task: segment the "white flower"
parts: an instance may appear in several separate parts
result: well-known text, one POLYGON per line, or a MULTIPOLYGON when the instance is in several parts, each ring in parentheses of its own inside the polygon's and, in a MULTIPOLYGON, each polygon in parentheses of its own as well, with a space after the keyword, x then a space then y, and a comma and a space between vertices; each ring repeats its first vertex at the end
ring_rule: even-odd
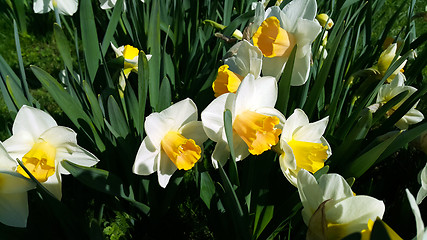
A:
POLYGON ((343 177, 337 174, 328 174, 322 175, 317 182, 315 177, 305 170, 301 170, 298 174, 298 188, 299 194, 303 207, 302 212, 302 216, 305 223, 309 228, 309 233, 316 236, 323 237, 318 239, 340 239, 354 232, 360 232, 367 228, 368 220, 374 220, 378 217, 382 219, 385 209, 383 202, 369 196, 360 195, 355 197, 350 187, 343 177), (323 228, 324 232, 318 231, 317 230, 322 230, 323 228))
POLYGON ((77 10, 78 6, 78 0, 34 0, 33 7, 34 12, 39 14, 46 13, 52 10, 54 10, 54 4, 57 7, 59 14, 72 16, 77 10))
MULTIPOLYGON (((385 104, 394 97, 401 93, 401 92, 408 91, 408 93, 403 100, 394 106, 386 113, 387 117, 394 113, 403 103, 407 99, 415 92, 418 90, 411 86, 404 86, 405 77, 402 73, 398 73, 395 77, 390 84, 386 84, 381 87, 377 95, 376 103, 368 107, 373 113, 380 107, 385 104)), ((406 129, 411 125, 419 122, 423 120, 424 118, 423 114, 419 111, 415 109, 418 102, 394 125, 402 130, 406 129)))
MULTIPOLYGON (((94 155, 77 145, 76 134, 72 129, 66 127, 58 126, 54 119, 48 114, 38 109, 27 106, 23 106, 18 112, 12 127, 13 136, 4 141, 4 147, 13 159, 21 159, 25 166, 39 182, 56 197, 60 200, 62 196, 61 185, 61 174, 70 174, 60 163, 64 159, 83 166, 93 166, 99 161, 94 155)), ((26 177, 29 177, 22 168, 18 166, 17 171, 26 177)))
POLYGON ((227 93, 220 96, 212 101, 201 114, 204 129, 208 137, 217 143, 212 156, 212 160, 214 167, 218 167, 218 161, 224 166, 229 156, 230 152, 225 133, 223 113, 226 109, 230 110, 232 115, 233 143, 237 162, 247 157, 249 153, 257 155, 269 149, 278 142, 281 131, 280 126, 280 122, 284 122, 285 118, 279 111, 274 108, 277 98, 277 85, 276 80, 272 77, 263 77, 256 79, 252 74, 248 74, 242 81, 236 93, 227 93))
POLYGON ((417 204, 421 204, 421 203, 423 200, 427 195, 427 163, 426 165, 422 170, 420 173, 419 177, 420 177, 421 186, 419 190, 416 198, 417 204))
POLYGON ((16 172, 17 163, 9 155, 0 142, 0 180, 1 184, 0 189, 0 222, 6 225, 16 227, 26 227, 28 215, 29 214, 27 196, 27 191, 35 188, 35 183, 16 172))
MULTIPOLYGON (((108 10, 106 9, 110 9, 114 7, 117 1, 118 0, 99 0, 101 9, 108 10)), ((124 6, 124 10, 126 10, 126 5, 124 0, 123 4, 124 6)), ((144 0, 142 0, 140 1, 144 3, 144 0)))
MULTIPOLYGON (((389 45, 381 54, 378 61, 377 66, 379 72, 381 77, 385 75, 386 71, 387 71, 396 55, 397 47, 397 43, 392 43, 394 44, 389 45)), ((398 73, 402 72, 407 60, 406 60, 387 78, 387 82, 389 82, 389 83, 395 78, 398 73)), ((397 60, 401 56, 398 56, 397 60)))
POLYGON ((224 60, 224 64, 218 70, 218 74, 216 79, 213 83, 212 87, 215 93, 215 98, 222 94, 230 92, 235 93, 240 85, 241 81, 247 74, 253 74, 257 79, 260 75, 262 63, 262 54, 258 47, 253 46, 252 44, 245 40, 243 40, 234 45, 228 52, 228 57, 224 60))
POLYGON ((190 170, 201 157, 202 145, 207 138, 200 121, 197 121, 197 108, 195 104, 191 99, 187 98, 172 105, 159 113, 153 113, 148 116, 144 124, 147 136, 144 139, 138 151, 133 168, 133 173, 141 175, 149 175, 157 171, 159 183, 161 187, 165 188, 174 172, 178 169, 190 170))
POLYGON ((408 189, 406 189, 407 197, 414 215, 416 224, 417 234, 416 239, 419 240, 427 240, 427 230, 424 225, 419 208, 413 196, 408 189))
POLYGON ((298 45, 292 74, 291 85, 296 86, 304 84, 307 80, 310 67, 311 49, 311 44, 321 30, 321 26, 315 18, 317 9, 317 5, 315 0, 294 0, 289 3, 281 10, 276 6, 270 7, 265 12, 262 4, 258 4, 255 14, 254 22, 252 29, 254 45, 260 48, 264 56, 263 61, 262 72, 264 76, 273 76, 278 80, 294 46, 298 45))
POLYGON ((329 145, 323 135, 328 123, 328 116, 316 122, 310 123, 306 114, 300 109, 296 109, 292 115, 285 122, 280 140, 280 147, 283 153, 279 157, 280 166, 283 173, 290 183, 296 186, 298 173, 301 169, 304 169, 313 173, 314 173, 323 167, 326 160, 332 153, 329 145))
MULTIPOLYGON (((129 75, 131 71, 137 73, 138 73, 138 65, 139 53, 139 49, 134 47, 130 45, 121 46, 117 48, 111 43, 111 46, 116 55, 116 58, 123 56, 124 60, 124 63, 123 70, 120 76, 119 80, 119 84, 121 88, 122 91, 124 91, 126 85, 126 81, 125 80, 129 75)), ((151 59, 152 55, 146 55, 148 61, 151 59)))

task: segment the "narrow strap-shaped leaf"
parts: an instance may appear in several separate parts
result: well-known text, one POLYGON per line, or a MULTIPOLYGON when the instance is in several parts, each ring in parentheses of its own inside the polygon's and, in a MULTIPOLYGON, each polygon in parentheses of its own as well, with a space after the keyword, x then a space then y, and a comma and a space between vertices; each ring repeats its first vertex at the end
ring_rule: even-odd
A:
POLYGON ((102 53, 102 56, 106 56, 105 55, 109 47, 118 23, 123 9, 124 3, 123 5, 123 0, 117 0, 112 14, 109 20, 110 20, 107 27, 102 43, 101 49, 102 53))
POLYGON ((86 167, 80 166, 66 160, 61 161, 61 165, 73 175, 76 179, 85 185, 95 190, 115 196, 120 197, 128 201, 146 215, 148 215, 150 208, 146 205, 142 203, 135 200, 132 196, 125 193, 125 187, 122 181, 116 176, 108 171, 91 167, 86 167))
POLYGON ((59 25, 55 23, 54 26, 54 34, 57 46, 60 54, 65 65, 68 69, 71 74, 74 74, 73 67, 72 59, 71 57, 69 43, 62 29, 59 25))
POLYGON ((297 49, 297 45, 295 45, 289 57, 281 76, 279 83, 279 94, 278 99, 276 105, 276 109, 277 109, 282 112, 286 117, 287 113, 287 110, 289 99, 291 84, 293 70, 296 53, 297 49))
POLYGON ((129 128, 122 111, 113 96, 110 95, 108 99, 108 110, 109 118, 111 126, 115 129, 117 133, 119 133, 121 137, 126 138, 129 132, 129 128))
POLYGON ((79 10, 80 8, 80 19, 82 39, 83 47, 85 56, 86 64, 90 80, 92 84, 95 79, 95 76, 99 66, 100 57, 100 53, 98 45, 99 43, 97 33, 91 1, 89 0, 81 0, 79 10))
POLYGON ((231 179, 232 183, 238 186, 240 185, 239 180, 237 168, 236 159, 234 148, 233 136, 232 121, 232 116, 231 111, 227 109, 224 113, 224 125, 226 136, 230 151, 231 156, 231 160, 229 161, 229 165, 230 169, 229 170, 231 177, 231 179))

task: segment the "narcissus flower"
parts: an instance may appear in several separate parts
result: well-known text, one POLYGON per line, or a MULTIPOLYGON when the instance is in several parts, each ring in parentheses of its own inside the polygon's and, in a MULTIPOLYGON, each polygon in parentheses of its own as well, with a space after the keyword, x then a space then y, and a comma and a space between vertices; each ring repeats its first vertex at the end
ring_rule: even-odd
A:
POLYGON ((170 178, 177 169, 182 170, 190 170, 201 157, 202 151, 202 144, 208 139, 203 129, 201 121, 197 121, 198 116, 196 104, 188 98, 176 103, 159 113, 153 113, 148 116, 144 124, 147 136, 144 139, 138 151, 133 167, 133 173, 141 175, 149 175, 157 171, 158 179, 160 186, 166 188, 170 178))
MULTIPOLYGON (((118 0, 99 0, 101 9, 108 10, 106 9, 110 9, 114 7, 117 1, 118 0)), ((122 9, 126 10, 126 5, 124 0, 123 4, 124 8, 122 9)), ((142 3, 146 2, 143 0, 141 0, 142 3)))
POLYGON ((6 225, 16 227, 26 227, 28 215, 29 213, 27 195, 27 191, 35 188, 35 183, 16 172, 17 162, 13 160, 6 150, 0 142, 0 180, 1 184, 0 189, 0 222, 6 225))
MULTIPOLYGON (((13 135, 4 142, 4 147, 13 159, 20 159, 33 176, 48 190, 56 197, 60 200, 62 196, 61 185, 61 174, 70 174, 60 163, 64 159, 83 166, 93 166, 99 161, 94 155, 81 147, 77 145, 76 134, 72 129, 66 127, 58 126, 54 119, 48 114, 38 109, 27 106, 23 106, 18 112, 12 127, 13 135)), ((16 171, 29 179, 24 169, 19 166, 16 171)))
POLYGON ((292 86, 298 86, 304 84, 307 80, 310 67, 311 49, 311 45, 321 30, 321 26, 315 19, 317 8, 316 0, 293 0, 285 6, 282 10, 276 6, 271 7, 264 11, 263 5, 258 3, 253 24, 252 31, 253 35, 252 39, 255 46, 259 47, 264 56, 263 61, 262 72, 264 76, 273 76, 278 80, 294 46, 298 46, 293 69, 291 83, 292 86))
MULTIPOLYGON (((380 77, 383 77, 390 66, 392 62, 396 55, 397 47, 397 43, 396 43, 389 45, 381 54, 378 61, 378 62, 376 66, 377 67, 379 72, 380 72, 380 77)), ((387 82, 391 82, 396 76, 399 72, 403 72, 403 69, 407 61, 406 60, 387 78, 387 82)), ((399 55, 399 57, 397 59, 401 57, 399 55)))
POLYGON ((256 79, 252 74, 248 74, 242 81, 236 93, 227 93, 220 96, 211 102, 201 114, 204 129, 208 137, 217 143, 212 156, 212 160, 214 167, 218 167, 218 162, 224 165, 229 157, 230 153, 225 133, 224 122, 224 111, 228 108, 231 112, 232 116, 233 144, 236 157, 236 161, 246 158, 250 153, 256 155, 260 154, 277 144, 281 132, 280 125, 284 122, 285 118, 279 111, 274 108, 277 98, 277 87, 276 80, 272 77, 263 77, 256 79))
POLYGON ((300 109, 296 109, 292 115, 285 122, 280 140, 280 144, 281 154, 279 158, 279 162, 283 173, 290 183, 296 186, 298 173, 301 169, 314 173, 323 167, 326 160, 332 153, 329 145, 325 138, 322 136, 327 126, 328 120, 328 116, 316 122, 310 123, 306 114, 300 109))
POLYGON ((217 77, 212 86, 216 97, 228 92, 235 93, 240 85, 242 79, 249 73, 253 75, 257 78, 260 76, 262 61, 262 54, 260 50, 247 41, 243 40, 234 45, 228 52, 228 57, 224 60, 224 64, 218 69, 218 73, 217 77))
MULTIPOLYGON (((376 103, 368 107, 374 113, 377 109, 385 104, 394 97, 403 92, 408 90, 408 93, 403 100, 394 106, 386 113, 387 117, 394 113, 413 93, 417 91, 417 89, 411 86, 405 86, 405 77, 402 73, 398 73, 395 77, 390 84, 386 84, 381 87, 377 95, 376 103)), ((411 125, 419 122, 423 120, 424 118, 423 114, 419 111, 415 109, 418 102, 394 125, 402 130, 406 129, 411 125)))
MULTIPOLYGON (((139 49, 134 47, 130 45, 121 46, 117 48, 111 43, 111 46, 116 55, 116 57, 120 57, 123 56, 124 60, 124 67, 119 79, 119 84, 121 88, 122 91, 124 91, 126 84, 125 79, 127 79, 131 71, 132 72, 138 73, 138 67, 139 49)), ((151 59, 151 55, 146 55, 148 61, 151 59)))
POLYGON ((382 219, 385 209, 383 202, 369 196, 360 195, 354 196, 353 192, 344 178, 337 174, 328 174, 322 175, 317 182, 315 177, 305 170, 301 170, 298 174, 298 179, 297 183, 299 195, 303 206, 302 213, 303 220, 308 227, 307 239, 340 239, 352 233, 360 232, 366 228, 369 220, 374 220, 378 217, 382 219))
POLYGON ((56 6, 58 10, 59 14, 72 16, 77 10, 78 8, 78 0, 34 0, 33 5, 33 9, 35 13, 41 14, 46 13, 52 10, 54 10, 54 6, 56 6))

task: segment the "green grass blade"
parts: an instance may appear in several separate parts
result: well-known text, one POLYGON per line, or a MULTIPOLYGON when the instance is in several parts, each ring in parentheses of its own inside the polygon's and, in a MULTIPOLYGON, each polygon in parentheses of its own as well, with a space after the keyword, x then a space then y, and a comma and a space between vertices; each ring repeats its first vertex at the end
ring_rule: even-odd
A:
POLYGON ((118 22, 119 22, 120 18, 123 8, 123 0, 117 0, 112 14, 105 33, 101 46, 102 56, 106 56, 105 55, 110 45, 110 43, 116 30, 118 22))

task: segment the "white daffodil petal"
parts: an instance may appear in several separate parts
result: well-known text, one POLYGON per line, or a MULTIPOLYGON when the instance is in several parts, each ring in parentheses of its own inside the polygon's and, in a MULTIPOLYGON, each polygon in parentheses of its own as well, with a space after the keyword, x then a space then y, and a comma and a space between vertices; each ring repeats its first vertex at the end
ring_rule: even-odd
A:
POLYGON ((331 147, 325 138, 322 136, 320 139, 320 143, 321 143, 328 148, 326 152, 328 157, 328 158, 332 155, 332 151, 331 147))
POLYGON ((105 9, 104 10, 113 8, 115 6, 116 2, 116 0, 99 0, 101 9, 105 9))
POLYGON ((35 188, 35 186, 36 186, 34 182, 24 177, 20 174, 16 172, 8 171, 1 171, 0 174, 0 180, 1 184, 0 189, 0 194, 2 195, 21 193, 35 188))
POLYGON ((307 53, 304 57, 300 58, 295 58, 292 75, 291 82, 291 86, 300 86, 304 84, 307 80, 310 69, 310 61, 311 55, 307 53))
POLYGON ((297 40, 298 44, 298 51, 296 57, 296 58, 300 58, 308 54, 311 54, 311 44, 316 38, 321 31, 322 28, 318 22, 316 21, 309 20, 300 18, 297 22, 297 26, 294 35, 297 40))
POLYGON ((407 188, 406 190, 407 196, 413 213, 415 218, 416 223, 417 235, 417 239, 423 239, 424 231, 424 225, 419 208, 413 196, 407 188))
POLYGON ((13 124, 12 131, 14 135, 22 131, 30 133, 33 139, 37 139, 43 132, 52 127, 57 126, 56 121, 47 113, 38 109, 24 105, 18 112, 16 116, 15 120, 13 124))
POLYGON ((287 57, 276 57, 268 58, 264 57, 263 60, 262 70, 263 76, 271 76, 275 77, 277 81, 279 81, 281 74, 283 70, 288 59, 287 57))
POLYGON ((257 96, 255 96, 255 84, 254 82, 255 78, 252 74, 248 74, 242 81, 236 93, 235 104, 235 110, 238 110, 232 114, 236 116, 250 107, 251 107, 253 102, 255 102, 256 101, 252 99, 257 96))
POLYGON ((14 171, 17 165, 16 161, 11 158, 7 151, 4 147, 0 141, 0 171, 14 171))
POLYGON ((360 196, 349 197, 338 202, 331 201, 326 203, 326 211, 325 209, 326 220, 331 223, 338 224, 345 224, 345 227, 341 228, 340 232, 342 236, 346 236, 350 234, 355 232, 359 232, 366 228, 367 224, 370 219, 372 220, 378 218, 376 217, 382 218, 385 210, 385 206, 383 202, 376 199, 372 197, 360 195, 360 196))
POLYGON ((62 196, 62 185, 61 178, 62 180, 61 174, 59 171, 55 171, 55 174, 49 177, 46 182, 40 183, 51 193, 59 200, 61 200, 62 196))
POLYGON ((280 141, 280 147, 284 153, 280 155, 279 160, 279 161, 282 171, 287 171, 287 169, 297 170, 297 165, 294 154, 292 149, 287 142, 282 139, 280 141))
POLYGON ((317 209, 319 205, 323 202, 323 195, 322 190, 319 186, 315 178, 312 174, 302 168, 298 173, 297 181, 297 185, 300 198, 304 208, 303 207, 302 213, 303 219, 307 226, 310 219, 313 214, 317 209))
POLYGON ((122 56, 123 56, 124 46, 119 46, 121 47, 116 48, 112 42, 110 42, 110 46, 111 46, 116 55, 116 58, 122 56))
POLYGON ((309 124, 309 120, 307 116, 302 109, 295 109, 293 114, 287 119, 284 125, 281 138, 283 138, 287 141, 288 141, 292 140, 293 136, 293 134, 297 128, 309 124))
POLYGON ((284 20, 288 20, 287 19, 285 15, 282 11, 278 6, 273 6, 269 8, 265 11, 265 14, 263 21, 264 20, 270 17, 275 17, 279 20, 280 24, 280 27, 285 29, 287 31, 293 32, 293 29, 288 28, 287 21, 284 20))
POLYGON ((227 143, 223 141, 219 141, 216 145, 211 157, 212 163, 215 168, 217 168, 220 166, 217 164, 221 164, 221 166, 224 166, 228 159, 230 155, 230 151, 227 143))
POLYGON ((287 16, 289 21, 294 25, 298 19, 299 18, 307 19, 310 20, 314 20, 315 17, 317 12, 317 4, 315 0, 293 0, 284 7, 282 11, 287 16))
POLYGON ((353 195, 351 188, 343 177, 337 174, 323 174, 319 179, 319 186, 322 190, 323 194, 323 200, 322 202, 329 199, 340 200, 346 198, 352 197, 353 195))
POLYGON ((157 169, 157 165, 160 158, 160 150, 155 147, 152 143, 149 137, 145 137, 141 145, 136 156, 136 158, 133 167, 133 171, 135 174, 144 175, 149 175, 156 171, 157 169))
POLYGON ((275 79, 271 77, 263 77, 255 79, 253 75, 249 74, 242 81, 237 92, 236 91, 235 109, 241 111, 235 111, 235 116, 246 110, 255 110, 261 107, 269 107, 273 108, 276 102, 277 98, 277 84, 275 79))
POLYGON ((321 137, 322 137, 324 133, 328 123, 329 117, 325 117, 325 118, 315 122, 307 124, 299 128, 294 131, 293 136, 294 139, 299 141, 310 142, 318 142, 321 137))
POLYGON ((421 186, 418 192, 416 200, 417 204, 420 204, 427 195, 427 163, 424 168, 423 168, 419 174, 419 179, 421 183, 421 186))
POLYGON ((4 147, 7 151, 11 158, 15 160, 17 158, 21 159, 32 147, 35 141, 34 137, 31 133, 23 131, 20 131, 20 132, 13 135, 9 138, 3 142, 4 147))
POLYGON ((223 114, 225 110, 225 107, 227 99, 231 93, 221 95, 215 99, 202 111, 201 116, 203 127, 205 131, 207 136, 214 141, 217 142, 221 141, 223 138, 223 132, 224 120, 223 114))
POLYGON ((173 174, 177 169, 175 165, 169 158, 166 154, 165 152, 161 151, 160 154, 160 159, 158 165, 158 171, 157 169, 158 179, 159 185, 164 188, 166 187, 170 179, 173 174))
POLYGON ((76 138, 77 134, 71 129, 67 127, 60 126, 56 126, 50 128, 44 132, 40 135, 40 138, 44 140, 54 147, 56 148, 61 147, 64 145, 73 144, 77 144, 77 140, 76 138))
POLYGON ((178 129, 185 124, 192 121, 196 121, 197 119, 197 106, 191 99, 187 98, 174 104, 167 108, 161 112, 160 111, 160 116, 163 118, 170 119, 174 119, 173 124, 169 127, 173 129, 178 129))
MULTIPOLYGON (((62 148, 57 148, 56 157, 59 161, 66 160, 78 165, 87 167, 91 167, 98 163, 100 161, 99 160, 96 156, 85 149, 75 144, 70 143, 69 146, 65 145, 64 144, 62 148), (73 151, 71 153, 67 150, 73 147, 73 151)), ((58 171, 62 174, 71 174, 65 168, 64 169, 60 163, 59 166, 58 171)))
POLYGON ((78 0, 57 0, 57 6, 59 14, 72 16, 77 10, 78 8, 78 0))
MULTIPOLYGON (((172 127, 174 119, 172 118, 166 118, 161 114, 156 112, 149 115, 146 119, 144 124, 144 128, 146 132, 147 136, 149 136, 152 143, 155 147, 156 149, 160 149, 162 139, 166 133, 173 129, 172 127)), ((178 128, 174 129, 178 131, 178 128)))
POLYGON ((236 53, 230 57, 225 59, 224 64, 228 65, 230 70, 235 73, 243 77, 250 73, 256 77, 256 78, 260 76, 261 69, 262 63, 262 53, 258 47, 254 46, 246 40, 244 40, 234 45, 238 48, 236 53))
POLYGON ((203 129, 203 125, 201 121, 193 121, 191 122, 186 124, 182 127, 179 130, 184 137, 186 138, 193 139, 196 143, 198 145, 201 147, 208 137, 203 129))
POLYGON ((19 227, 24 228, 27 224, 27 220, 29 212, 28 205, 28 200, 27 193, 25 190, 24 192, 9 194, 0 194, 0 222, 6 225, 14 227, 19 227))
POLYGON ((33 9, 35 13, 40 14, 46 13, 50 11, 52 9, 49 6, 49 5, 51 2, 51 0, 34 0, 33 5, 33 9))

